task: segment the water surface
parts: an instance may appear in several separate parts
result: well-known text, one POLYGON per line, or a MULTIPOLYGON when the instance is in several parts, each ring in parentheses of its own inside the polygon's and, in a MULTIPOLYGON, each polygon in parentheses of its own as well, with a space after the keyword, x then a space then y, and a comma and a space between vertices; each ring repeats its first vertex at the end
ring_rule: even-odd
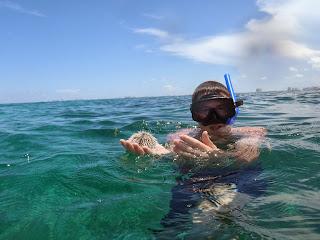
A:
MULTIPOLYGON (((268 129, 267 139, 272 148, 271 153, 266 144, 262 145, 260 156, 256 163, 260 168, 253 167, 241 170, 247 178, 248 189, 259 189, 259 185, 249 179, 253 174, 266 184, 260 194, 232 208, 227 212, 220 212, 207 216, 204 224, 193 224, 191 213, 197 212, 197 205, 190 207, 189 214, 180 216, 184 223, 174 227, 164 226, 163 221, 172 210, 172 200, 181 175, 172 156, 135 156, 126 152, 118 141, 122 138, 127 139, 135 132, 143 130, 152 132, 160 143, 164 143, 167 135, 180 129, 197 127, 189 111, 191 96, 58 102, 13 104, 0 105, 0 239, 172 239, 176 237, 187 239, 229 239, 233 238, 246 239, 320 239, 320 130, 320 91, 304 92, 275 92, 238 94, 237 98, 245 102, 240 111, 235 127, 252 126, 262 126, 268 129)), ((202 196, 194 194, 191 199, 197 204, 201 202, 202 196)))

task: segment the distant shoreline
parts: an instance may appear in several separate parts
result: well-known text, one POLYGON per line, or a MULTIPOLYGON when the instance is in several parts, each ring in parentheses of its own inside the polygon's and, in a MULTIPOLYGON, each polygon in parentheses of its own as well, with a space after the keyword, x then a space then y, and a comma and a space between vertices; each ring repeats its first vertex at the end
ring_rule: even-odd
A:
MULTIPOLYGON (((193 94, 188 94, 190 95, 173 95, 153 96, 148 96, 134 97, 130 96, 120 97, 110 98, 90 99, 72 99, 66 100, 62 99, 58 100, 38 101, 30 102, 16 102, 0 103, 0 105, 15 104, 21 104, 40 103, 45 103, 60 102, 64 102, 83 101, 97 101, 106 100, 125 99, 129 99, 148 98, 152 98, 171 97, 175 97, 190 96, 193 94)), ((305 92, 316 91, 320 91, 320 89, 320 87, 316 87, 319 88, 319 89, 315 89, 301 90, 300 89, 294 90, 273 90, 257 92, 240 92, 236 94, 247 94, 245 93, 253 94, 251 93, 258 94, 268 93, 277 92, 305 92)))

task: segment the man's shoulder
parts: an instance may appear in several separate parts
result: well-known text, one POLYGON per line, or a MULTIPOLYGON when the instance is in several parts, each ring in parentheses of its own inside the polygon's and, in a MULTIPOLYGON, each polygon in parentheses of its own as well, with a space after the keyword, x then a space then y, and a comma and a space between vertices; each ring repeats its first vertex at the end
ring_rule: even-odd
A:
POLYGON ((235 128, 232 132, 240 135, 242 137, 235 143, 238 145, 249 145, 253 146, 255 145, 259 145, 265 140, 265 136, 267 133, 267 129, 263 127, 243 127, 239 128, 235 128))
POLYGON ((263 127, 238 127, 240 128, 236 128, 232 129, 232 132, 237 133, 246 133, 259 134, 263 135, 267 134, 267 129, 263 127))

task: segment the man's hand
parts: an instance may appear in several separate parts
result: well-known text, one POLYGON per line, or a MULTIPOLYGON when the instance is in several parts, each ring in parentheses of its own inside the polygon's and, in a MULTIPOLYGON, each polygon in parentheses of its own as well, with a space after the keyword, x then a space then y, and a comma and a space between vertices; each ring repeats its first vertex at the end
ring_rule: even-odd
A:
POLYGON ((180 136, 180 139, 174 141, 174 145, 173 151, 179 155, 180 155, 193 158, 203 157, 204 158, 208 158, 213 151, 219 151, 219 150, 216 146, 210 139, 207 131, 202 132, 202 142, 196 139, 189 136, 185 135, 180 136))
POLYGON ((121 144, 122 144, 125 149, 133 154, 139 155, 143 155, 147 153, 149 153, 153 155, 160 155, 169 153, 171 152, 162 146, 163 145, 157 144, 155 148, 151 149, 148 147, 144 146, 142 147, 140 146, 136 143, 131 143, 130 141, 122 139, 120 139, 121 144))

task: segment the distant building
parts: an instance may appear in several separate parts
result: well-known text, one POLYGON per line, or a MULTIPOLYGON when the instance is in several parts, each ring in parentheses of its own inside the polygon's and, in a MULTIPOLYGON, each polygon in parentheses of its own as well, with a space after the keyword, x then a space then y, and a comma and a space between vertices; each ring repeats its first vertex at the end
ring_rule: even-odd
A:
POLYGON ((257 92, 262 92, 262 89, 261 88, 257 88, 256 91, 257 92))
POLYGON ((320 90, 320 87, 306 87, 308 88, 303 88, 304 91, 315 90, 320 90))
POLYGON ((299 90, 301 89, 297 88, 288 87, 288 91, 301 91, 299 90))

